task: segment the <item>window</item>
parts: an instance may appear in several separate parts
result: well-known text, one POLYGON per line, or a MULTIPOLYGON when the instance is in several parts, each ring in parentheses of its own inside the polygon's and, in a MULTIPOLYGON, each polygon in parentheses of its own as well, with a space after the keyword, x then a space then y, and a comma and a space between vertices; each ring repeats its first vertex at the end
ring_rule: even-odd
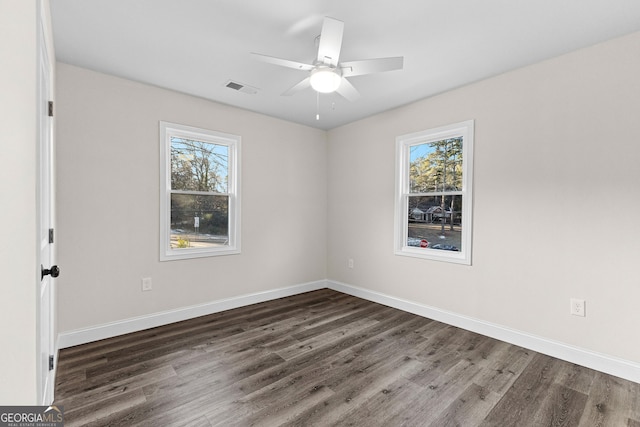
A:
POLYGON ((160 215, 160 261, 231 254, 240 253, 240 224, 239 167, 240 137, 232 135, 165 122, 160 122, 160 174, 161 180, 160 215))
POLYGON ((473 136, 473 120, 398 137, 396 141, 396 157, 395 254, 471 265, 472 183, 473 136))

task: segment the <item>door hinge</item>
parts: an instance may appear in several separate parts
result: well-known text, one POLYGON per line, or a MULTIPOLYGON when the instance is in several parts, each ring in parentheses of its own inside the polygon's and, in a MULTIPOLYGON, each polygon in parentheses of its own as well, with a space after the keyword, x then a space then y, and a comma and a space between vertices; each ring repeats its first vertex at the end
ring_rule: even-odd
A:
POLYGON ((53 355, 49 355, 49 369, 50 371, 54 369, 54 357, 53 355))
POLYGON ((54 230, 55 229, 51 228, 49 230, 49 243, 52 244, 54 243, 54 230))
POLYGON ((54 106, 53 101, 48 101, 48 115, 49 117, 53 117, 54 114, 53 111, 54 106))

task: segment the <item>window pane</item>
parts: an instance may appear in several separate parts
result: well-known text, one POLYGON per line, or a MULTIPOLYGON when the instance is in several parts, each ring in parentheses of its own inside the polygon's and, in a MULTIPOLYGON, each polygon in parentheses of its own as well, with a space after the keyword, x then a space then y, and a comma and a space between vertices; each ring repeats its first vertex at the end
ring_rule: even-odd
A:
POLYGON ((411 193, 419 193, 462 190, 462 176, 463 160, 462 149, 463 137, 457 137, 410 146, 409 184, 411 193))
POLYGON ((176 190, 199 191, 228 193, 228 146, 171 136, 171 189, 176 190))
POLYGON ((447 196, 409 196, 408 201, 408 223, 407 246, 422 247, 433 249, 456 251, 461 251, 462 231, 462 195, 449 195, 447 196))
POLYGON ((171 194, 171 222, 170 245, 172 249, 199 248, 228 245, 228 196, 171 194))

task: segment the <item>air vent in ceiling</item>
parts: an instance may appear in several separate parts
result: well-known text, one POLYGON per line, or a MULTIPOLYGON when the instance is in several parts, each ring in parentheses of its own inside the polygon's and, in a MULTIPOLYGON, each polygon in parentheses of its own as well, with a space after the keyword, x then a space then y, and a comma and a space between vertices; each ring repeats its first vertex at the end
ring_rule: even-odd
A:
POLYGON ((234 81, 230 80, 224 85, 228 88, 241 92, 252 95, 257 93, 258 89, 254 87, 241 83, 234 81))

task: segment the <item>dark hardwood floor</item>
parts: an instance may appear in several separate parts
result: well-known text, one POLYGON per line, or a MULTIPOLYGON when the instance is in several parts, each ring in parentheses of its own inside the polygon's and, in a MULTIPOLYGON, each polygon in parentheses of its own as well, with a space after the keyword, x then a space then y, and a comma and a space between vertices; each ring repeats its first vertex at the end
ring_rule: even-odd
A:
POLYGON ((56 381, 56 404, 64 405, 66 426, 332 426, 640 426, 640 385, 428 319, 329 290, 320 290, 61 350, 56 381))

